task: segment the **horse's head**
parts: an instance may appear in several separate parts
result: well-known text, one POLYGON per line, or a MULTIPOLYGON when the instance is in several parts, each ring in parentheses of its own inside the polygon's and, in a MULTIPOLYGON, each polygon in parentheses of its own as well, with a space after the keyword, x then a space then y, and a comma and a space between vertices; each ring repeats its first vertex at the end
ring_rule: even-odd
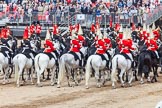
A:
POLYGON ((137 43, 133 43, 132 48, 133 46, 134 50, 132 52, 134 56, 137 56, 139 53, 138 47, 139 47, 137 43))
POLYGON ((34 40, 31 40, 30 43, 31 46, 34 51, 36 51, 37 50, 36 43, 34 40))
POLYGON ((79 50, 83 53, 84 57, 88 54, 88 47, 83 47, 79 50))
POLYGON ((115 54, 115 48, 111 48, 108 50, 107 51, 111 56, 112 58, 115 54))
POLYGON ((55 40, 53 41, 54 47, 58 50, 60 50, 60 44, 59 40, 55 40))
POLYGON ((10 48, 12 49, 13 44, 13 40, 14 39, 10 38, 6 40, 6 45, 10 48))

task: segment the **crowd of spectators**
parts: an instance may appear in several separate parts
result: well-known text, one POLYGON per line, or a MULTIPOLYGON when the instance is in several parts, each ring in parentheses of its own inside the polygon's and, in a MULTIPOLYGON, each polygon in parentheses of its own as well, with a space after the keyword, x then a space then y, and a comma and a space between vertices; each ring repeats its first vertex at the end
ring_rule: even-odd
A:
POLYGON ((156 6, 160 5, 160 0, 110 0, 112 1, 106 0, 105 1, 99 0, 90 0, 92 1, 86 0, 59 0, 6 0, 4 1, 0 1, 0 11, 4 11, 9 18, 10 21, 15 21, 24 22, 25 20, 29 21, 30 20, 30 16, 32 16, 33 20, 44 20, 49 23, 54 19, 55 17, 58 22, 64 22, 68 12, 75 13, 73 12, 78 13, 94 15, 96 16, 97 20, 101 20, 103 14, 107 14, 114 13, 121 16, 119 17, 122 18, 127 19, 133 16, 142 16, 142 20, 146 20, 146 19, 145 15, 153 10, 156 6), (54 16, 54 18, 53 19, 53 14, 54 16))

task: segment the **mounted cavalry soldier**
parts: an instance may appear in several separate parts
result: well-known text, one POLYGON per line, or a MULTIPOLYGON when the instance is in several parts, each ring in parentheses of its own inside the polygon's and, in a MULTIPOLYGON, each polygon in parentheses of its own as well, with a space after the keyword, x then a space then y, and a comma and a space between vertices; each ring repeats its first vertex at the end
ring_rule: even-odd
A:
POLYGON ((76 60, 74 61, 79 60, 79 66, 82 67, 83 66, 82 62, 82 58, 84 57, 82 53, 80 51, 81 47, 83 46, 82 41, 83 43, 84 39, 80 34, 84 34, 83 33, 81 29, 81 26, 78 31, 78 34, 80 35, 76 36, 75 31, 76 30, 72 30, 72 34, 70 44, 71 44, 69 53, 73 55, 75 59, 76 60))
POLYGON ((135 50, 136 49, 132 46, 133 44, 133 42, 131 38, 131 34, 130 31, 126 30, 126 33, 123 34, 123 38, 120 42, 119 46, 120 54, 124 56, 125 58, 129 60, 133 63, 134 62, 133 58, 133 54, 132 56, 131 51, 135 50))
POLYGON ((97 49, 96 50, 96 54, 100 56, 102 59, 102 60, 106 60, 106 67, 110 67, 109 66, 108 62, 109 63, 108 61, 110 57, 110 54, 106 51, 110 49, 108 48, 111 48, 111 42, 109 38, 107 38, 105 32, 104 34, 104 38, 100 30, 98 28, 97 36, 98 34, 98 38, 96 42, 96 45, 95 45, 97 49))
POLYGON ((30 34, 29 31, 29 27, 27 26, 24 31, 23 38, 22 42, 21 40, 22 53, 28 58, 32 58, 33 61, 34 59, 34 55, 36 54, 32 47, 29 39, 28 39, 30 34))
POLYGON ((11 66, 12 52, 11 47, 10 49, 7 43, 8 35, 9 35, 9 31, 5 28, 1 31, 1 38, 0 36, 1 39, 0 52, 2 52, 4 56, 8 58, 9 61, 8 62, 11 66))
POLYGON ((157 42, 156 44, 156 40, 152 31, 151 31, 150 35, 146 43, 147 46, 147 50, 151 52, 153 58, 155 58, 159 59, 159 56, 157 51, 158 47, 157 42))
POLYGON ((54 51, 55 50, 54 45, 51 40, 50 33, 50 31, 48 29, 47 32, 44 46, 45 48, 43 52, 48 53, 50 53, 54 51))
POLYGON ((43 52, 48 55, 50 59, 53 58, 56 60, 56 64, 58 65, 58 59, 57 59, 59 56, 58 52, 57 52, 51 39, 50 31, 48 30, 47 29, 46 35, 45 42, 44 46, 45 48, 43 52))

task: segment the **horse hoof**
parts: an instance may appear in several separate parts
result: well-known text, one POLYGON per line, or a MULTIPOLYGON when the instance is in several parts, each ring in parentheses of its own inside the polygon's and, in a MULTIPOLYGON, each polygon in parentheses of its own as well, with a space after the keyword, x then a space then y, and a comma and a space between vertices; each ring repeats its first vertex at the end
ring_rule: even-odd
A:
POLYGON ((140 81, 140 84, 144 84, 144 81, 140 81))
POLYGON ((104 86, 106 81, 103 81, 102 84, 104 86))
POLYGON ((37 84, 37 87, 43 87, 43 85, 41 84, 37 84))
POLYGON ((125 86, 125 84, 123 84, 120 86, 124 88, 125 86))
POLYGON ((54 86, 55 83, 53 83, 55 82, 51 83, 51 86, 54 86))
POLYGON ((87 87, 86 85, 86 89, 89 89, 88 85, 87 87))
POLYGON ((97 85, 97 88, 101 88, 101 85, 97 85))
POLYGON ((129 85, 128 83, 129 87, 132 87, 132 84, 129 83, 129 85))
POLYGON ((17 87, 18 89, 20 86, 20 84, 18 84, 17 87))
POLYGON ((4 85, 7 83, 5 81, 1 83, 4 85))
POLYGON ((60 88, 60 85, 57 85, 57 88, 60 88))
POLYGON ((116 89, 116 87, 114 86, 112 86, 112 89, 116 89))
POLYGON ((33 81, 31 84, 32 85, 34 85, 33 81))

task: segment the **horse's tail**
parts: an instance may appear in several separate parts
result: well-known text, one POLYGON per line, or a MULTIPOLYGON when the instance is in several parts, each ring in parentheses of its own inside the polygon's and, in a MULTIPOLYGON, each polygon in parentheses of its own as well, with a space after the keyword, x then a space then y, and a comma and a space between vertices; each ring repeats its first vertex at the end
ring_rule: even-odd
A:
POLYGON ((86 67, 85 70, 86 68, 85 78, 86 82, 85 80, 86 83, 86 86, 88 86, 88 82, 90 77, 90 74, 92 70, 92 56, 90 56, 87 61, 86 67))
POLYGON ((118 57, 114 56, 114 58, 112 60, 112 69, 111 78, 112 82, 113 82, 117 81, 115 79, 115 74, 118 67, 118 57))
POLYGON ((35 67, 35 69, 38 74, 41 69, 40 64, 39 66, 39 62, 40 56, 36 56, 34 60, 35 62, 34 61, 35 67))
POLYGON ((64 74, 66 71, 65 64, 67 55, 66 57, 66 55, 62 55, 59 60, 59 67, 58 80, 57 84, 60 85, 62 80, 63 80, 64 76, 64 74))
POLYGON ((19 56, 15 56, 13 59, 14 66, 15 76, 15 81, 17 81, 18 77, 18 70, 19 72, 18 67, 19 69, 18 64, 18 60, 19 56))

